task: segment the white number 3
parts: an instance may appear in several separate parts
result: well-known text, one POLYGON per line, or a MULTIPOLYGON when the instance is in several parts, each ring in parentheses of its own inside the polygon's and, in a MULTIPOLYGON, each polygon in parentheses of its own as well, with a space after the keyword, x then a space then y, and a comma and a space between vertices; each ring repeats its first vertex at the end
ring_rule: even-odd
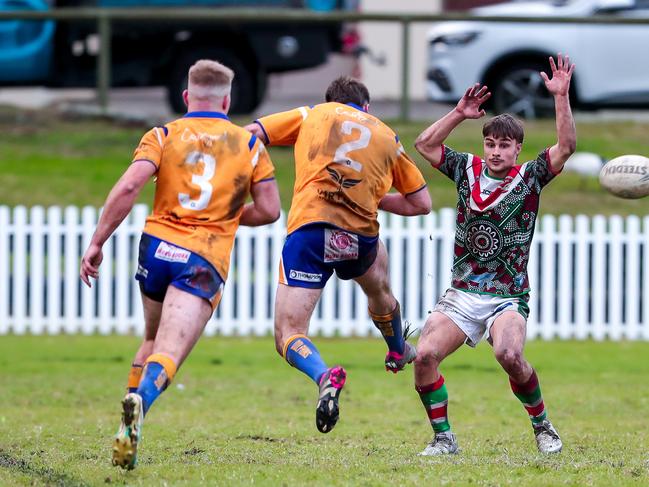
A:
POLYGON ((204 165, 203 174, 193 174, 192 179, 192 183, 198 185, 201 190, 200 194, 197 199, 190 199, 190 195, 186 193, 179 193, 178 198, 180 204, 183 208, 196 211, 205 209, 208 205, 212 194, 213 189, 210 181, 214 175, 215 171, 216 162, 214 157, 208 154, 197 151, 188 154, 186 158, 185 163, 193 166, 202 161, 204 165))

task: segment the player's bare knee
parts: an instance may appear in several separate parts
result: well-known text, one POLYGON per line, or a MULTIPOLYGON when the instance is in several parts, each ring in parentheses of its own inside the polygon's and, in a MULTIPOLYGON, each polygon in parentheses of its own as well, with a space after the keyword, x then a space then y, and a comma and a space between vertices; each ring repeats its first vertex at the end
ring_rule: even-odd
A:
POLYGON ((433 347, 427 347, 419 345, 417 351, 417 356, 414 362, 415 368, 420 369, 436 369, 444 358, 443 354, 437 349, 433 347))
POLYGON ((523 356, 521 351, 511 347, 502 347, 494 351, 497 360, 505 370, 509 371, 516 371, 522 368, 524 361, 523 356))

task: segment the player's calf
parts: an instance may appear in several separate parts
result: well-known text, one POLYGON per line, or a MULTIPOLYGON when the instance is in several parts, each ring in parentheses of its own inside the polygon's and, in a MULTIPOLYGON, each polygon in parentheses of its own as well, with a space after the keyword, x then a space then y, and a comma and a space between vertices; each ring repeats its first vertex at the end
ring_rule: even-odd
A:
POLYGON ((373 322, 375 326, 380 332, 388 346, 389 352, 393 352, 398 355, 404 355, 405 349, 405 343, 404 334, 402 328, 400 309, 399 303, 397 301, 395 308, 389 313, 381 315, 368 310, 373 322))

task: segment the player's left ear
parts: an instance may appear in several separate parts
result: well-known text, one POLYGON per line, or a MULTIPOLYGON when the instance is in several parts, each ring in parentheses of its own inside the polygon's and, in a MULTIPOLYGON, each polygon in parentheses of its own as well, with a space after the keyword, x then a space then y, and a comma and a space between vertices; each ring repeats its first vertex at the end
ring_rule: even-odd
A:
POLYGON ((225 113, 227 114, 230 108, 231 100, 230 95, 227 95, 223 97, 222 106, 223 113, 225 113))
POLYGON ((183 91, 182 96, 185 106, 188 106, 188 90, 186 89, 184 90, 183 91))

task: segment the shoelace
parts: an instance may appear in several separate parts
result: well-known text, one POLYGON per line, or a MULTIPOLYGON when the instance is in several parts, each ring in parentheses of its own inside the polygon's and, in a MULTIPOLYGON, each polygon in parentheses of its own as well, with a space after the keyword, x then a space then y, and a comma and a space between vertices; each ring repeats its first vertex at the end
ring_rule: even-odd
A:
POLYGON ((417 327, 412 327, 412 325, 410 321, 405 320, 404 323, 403 336, 404 340, 407 340, 412 336, 418 331, 419 331, 417 327), (412 330, 411 327, 413 328, 412 330))
POLYGON ((547 424, 543 424, 535 428, 535 433, 538 435, 543 433, 547 433, 551 438, 555 439, 559 439, 559 438, 558 434, 553 431, 547 424))

